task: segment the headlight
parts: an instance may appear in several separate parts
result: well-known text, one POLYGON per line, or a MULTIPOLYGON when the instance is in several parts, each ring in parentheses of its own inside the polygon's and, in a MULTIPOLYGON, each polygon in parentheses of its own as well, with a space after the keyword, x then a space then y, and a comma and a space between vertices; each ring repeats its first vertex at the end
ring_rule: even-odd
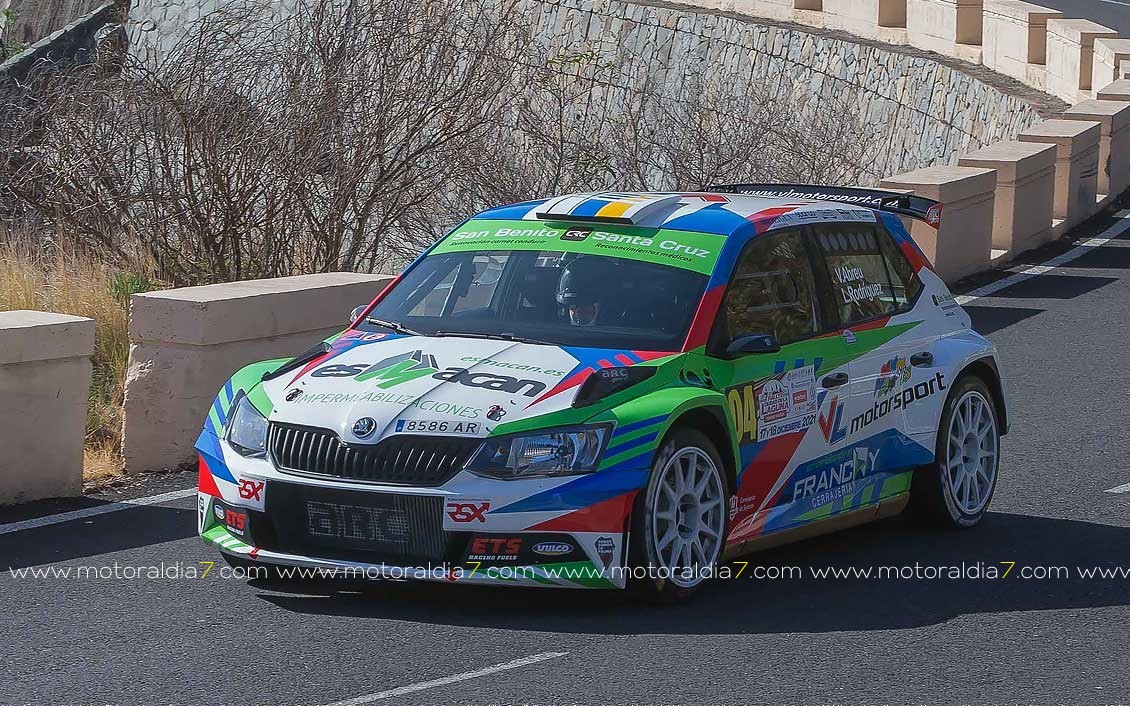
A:
POLYGON ((260 457, 265 455, 267 435, 267 421, 251 403, 245 395, 241 395, 235 405, 228 421, 227 439, 230 445, 243 456, 252 457, 260 457))
POLYGON ((547 431, 487 439, 468 465, 468 470, 480 475, 503 479, 579 474, 595 472, 610 426, 594 426, 547 431))

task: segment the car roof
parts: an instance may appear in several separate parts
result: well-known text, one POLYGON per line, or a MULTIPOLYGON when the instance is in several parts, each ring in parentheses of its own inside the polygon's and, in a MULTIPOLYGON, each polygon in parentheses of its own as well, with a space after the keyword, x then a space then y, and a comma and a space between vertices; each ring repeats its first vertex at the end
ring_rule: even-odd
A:
POLYGON ((878 219, 872 209, 849 204, 803 199, 773 198, 741 194, 706 192, 684 193, 656 192, 594 192, 574 194, 504 206, 479 213, 471 219, 583 222, 593 224, 610 224, 702 232, 728 236, 752 231, 759 233, 790 224, 839 221, 874 222, 878 219))

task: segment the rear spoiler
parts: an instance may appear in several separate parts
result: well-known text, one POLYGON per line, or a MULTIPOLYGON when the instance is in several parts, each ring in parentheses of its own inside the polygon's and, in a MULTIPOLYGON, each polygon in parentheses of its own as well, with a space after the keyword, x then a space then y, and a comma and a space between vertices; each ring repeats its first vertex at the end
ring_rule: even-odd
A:
POLYGON ((940 226, 942 204, 933 200, 911 194, 854 187, 778 184, 730 184, 709 186, 703 191, 747 195, 768 198, 799 199, 844 203, 892 213, 922 221, 936 229, 940 226))

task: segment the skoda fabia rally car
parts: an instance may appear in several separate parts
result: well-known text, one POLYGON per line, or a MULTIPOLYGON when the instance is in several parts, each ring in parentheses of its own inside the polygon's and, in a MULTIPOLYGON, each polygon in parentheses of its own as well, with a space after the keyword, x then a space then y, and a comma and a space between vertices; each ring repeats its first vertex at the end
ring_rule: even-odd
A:
POLYGON ((255 363, 237 372, 217 395, 199 440, 199 532, 233 564, 364 570, 365 575, 540 586, 627 587, 664 598, 687 597, 729 556, 909 511, 938 527, 974 526, 986 512, 997 481, 1000 437, 1009 424, 995 347, 978 332, 908 234, 900 215, 938 224, 940 205, 914 196, 841 188, 735 185, 694 194, 582 193, 479 213, 439 240, 354 316, 349 328, 296 358, 255 363))

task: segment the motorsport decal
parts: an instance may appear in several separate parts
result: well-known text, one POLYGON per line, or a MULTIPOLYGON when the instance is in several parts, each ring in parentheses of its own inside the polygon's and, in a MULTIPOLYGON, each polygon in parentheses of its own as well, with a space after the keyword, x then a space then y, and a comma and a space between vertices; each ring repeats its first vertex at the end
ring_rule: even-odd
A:
POLYGON ((727 400, 733 417, 739 444, 756 441, 761 442, 780 436, 806 430, 817 421, 817 399, 814 366, 810 365, 781 373, 760 382, 731 387, 727 392, 727 400))
POLYGON ((717 235, 688 231, 659 229, 602 223, 590 228, 529 221, 485 220, 470 220, 441 241, 428 255, 434 255, 457 252, 470 252, 495 250, 526 251, 544 250, 582 254, 605 255, 683 268, 703 274, 711 274, 726 239, 717 235))
POLYGON ((874 403, 873 407, 851 419, 850 433, 854 434, 887 415, 892 411, 896 411, 947 389, 944 380, 944 375, 940 372, 936 372, 934 376, 927 381, 908 386, 892 395, 874 403))
POLYGON ((417 350, 388 358, 377 363, 331 364, 315 369, 310 377, 320 378, 351 377, 358 382, 376 380, 376 387, 387 389, 429 375, 434 379, 460 384, 468 387, 513 393, 521 393, 528 397, 535 397, 547 388, 547 384, 539 380, 523 379, 506 375, 471 371, 465 368, 450 367, 440 371, 434 357, 417 350))

